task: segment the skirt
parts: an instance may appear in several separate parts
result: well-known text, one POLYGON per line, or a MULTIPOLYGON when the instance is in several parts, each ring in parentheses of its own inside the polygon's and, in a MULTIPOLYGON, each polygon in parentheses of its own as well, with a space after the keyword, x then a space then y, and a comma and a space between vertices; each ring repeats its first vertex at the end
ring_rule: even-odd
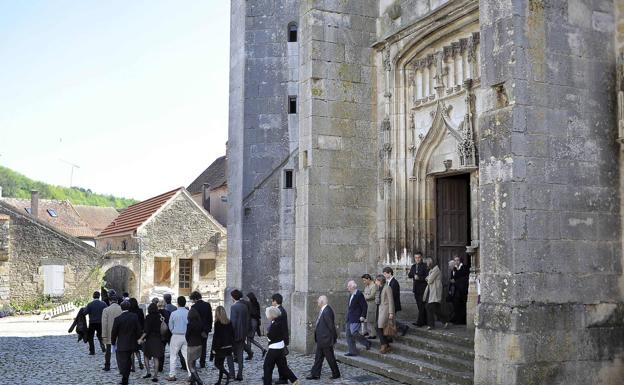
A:
POLYGON ((202 345, 197 345, 199 346, 187 346, 187 360, 188 362, 192 362, 200 358, 202 349, 202 345))
POLYGON ((164 342, 162 340, 160 335, 148 335, 145 342, 143 347, 144 355, 148 358, 159 358, 164 356, 165 346, 164 342))

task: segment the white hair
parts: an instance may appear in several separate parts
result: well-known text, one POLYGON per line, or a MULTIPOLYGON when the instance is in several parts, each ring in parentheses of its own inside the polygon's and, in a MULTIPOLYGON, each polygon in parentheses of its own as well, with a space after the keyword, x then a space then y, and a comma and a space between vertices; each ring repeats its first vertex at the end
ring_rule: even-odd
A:
POLYGON ((349 282, 348 280, 347 287, 350 288, 357 288, 357 284, 354 280, 350 280, 349 282))
POLYGON ((328 300, 327 296, 323 295, 321 295, 320 297, 319 295, 318 302, 324 305, 326 305, 328 304, 328 300))
POLYGON ((277 307, 269 306, 271 307, 267 307, 265 311, 266 318, 270 320, 278 318, 280 315, 281 317, 281 313, 280 309, 276 308, 277 307))

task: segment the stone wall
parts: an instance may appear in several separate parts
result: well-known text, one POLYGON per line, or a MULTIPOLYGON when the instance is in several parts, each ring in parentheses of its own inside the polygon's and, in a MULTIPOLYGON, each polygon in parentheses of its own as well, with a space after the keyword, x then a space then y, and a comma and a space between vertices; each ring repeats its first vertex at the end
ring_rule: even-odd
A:
MULTIPOLYGON (((330 302, 344 304, 347 279, 359 278, 377 258, 372 241, 375 236, 377 126, 371 96, 375 70, 371 45, 375 39, 375 24, 378 11, 377 1, 367 0, 354 2, 306 2, 301 4, 299 17, 301 29, 300 57, 300 115, 299 162, 297 183, 295 293, 293 297, 292 344, 297 349, 310 352, 314 344, 313 334, 314 321, 317 315, 316 300, 320 294, 329 294, 330 302)), ((342 323, 344 307, 336 304, 337 322, 342 323)))
POLYGON ((230 118, 228 148, 228 172, 229 196, 228 231, 229 235, 228 278, 229 289, 242 288, 244 292, 254 291, 261 304, 270 304, 270 295, 280 291, 286 299, 285 308, 290 309, 290 295, 293 289, 294 251, 294 190, 283 190, 284 169, 296 169, 298 138, 296 114, 288 114, 288 96, 297 96, 297 69, 292 66, 299 42, 289 43, 287 37, 288 25, 293 22, 298 24, 299 1, 252 0, 254 1, 232 1, 232 14, 230 92, 230 118))
POLYGON ((166 290, 178 295, 179 291, 179 259, 192 259, 192 289, 200 291, 205 299, 209 300, 215 305, 223 304, 223 295, 226 285, 226 263, 227 256, 226 245, 227 241, 225 230, 214 219, 209 217, 206 212, 195 204, 191 198, 182 193, 180 194, 139 230, 141 258, 141 301, 146 301, 152 296, 159 294, 154 291, 154 257, 166 257, 171 258, 171 285, 166 290), (207 280, 200 277, 199 264, 201 259, 216 259, 216 279, 207 280))
POLYGON ((482 68, 482 87, 489 92, 487 110, 481 117, 480 160, 480 193, 483 204, 480 214, 481 241, 482 301, 477 315, 475 384, 621 384, 624 354, 620 205, 614 96, 615 75, 613 1, 481 0, 480 5, 482 68))
POLYGON ((0 216, 0 304, 7 303, 10 299, 10 263, 9 259, 10 255, 10 217, 2 213, 0 216))
MULTIPOLYGON (((7 224, 10 233, 9 258, 8 262, 0 262, 0 284, 5 287, 1 290, 6 294, 6 279, 10 279, 10 289, 8 301, 17 304, 22 304, 36 301, 43 293, 43 265, 64 265, 64 294, 61 300, 72 300, 78 298, 90 298, 92 291, 99 288, 101 275, 100 266, 102 262, 102 255, 95 249, 74 238, 62 234, 26 214, 22 214, 5 204, 0 202, 0 215, 10 216, 10 221, 3 221, 1 228, 6 230, 7 224)), ((0 229, 0 237, 3 235, 0 229)), ((6 297, 0 299, 6 301, 6 297)))

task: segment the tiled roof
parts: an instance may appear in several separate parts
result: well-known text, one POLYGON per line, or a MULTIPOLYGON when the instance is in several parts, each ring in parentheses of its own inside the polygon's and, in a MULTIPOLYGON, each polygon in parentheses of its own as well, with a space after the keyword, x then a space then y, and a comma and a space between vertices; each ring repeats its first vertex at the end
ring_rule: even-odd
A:
MULTIPOLYGON (((80 216, 71 204, 67 201, 39 199, 38 219, 60 231, 71 236, 81 238, 94 238, 97 234, 80 216)), ((30 209, 31 203, 30 199, 5 198, 1 200, 27 214, 26 209, 30 209)))
POLYGON ((130 206, 126 209, 97 236, 100 238, 113 235, 130 233, 135 231, 171 198, 184 188, 182 187, 176 189, 146 200, 130 206))
POLYGON ((207 182, 210 186, 210 189, 214 189, 227 184, 227 160, 226 155, 218 158, 199 176, 189 185, 187 189, 190 194, 202 193, 203 184, 207 182))
POLYGON ((90 206, 80 205, 74 205, 74 207, 80 216, 89 226, 92 229, 98 234, 100 233, 119 216, 119 212, 115 208, 109 207, 90 206))

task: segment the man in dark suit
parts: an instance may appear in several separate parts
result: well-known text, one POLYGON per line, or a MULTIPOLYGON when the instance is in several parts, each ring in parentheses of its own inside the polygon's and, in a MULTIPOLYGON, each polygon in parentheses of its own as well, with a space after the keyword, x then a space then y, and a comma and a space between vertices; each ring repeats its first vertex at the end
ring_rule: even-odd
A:
POLYGON ((212 313, 212 309, 211 304, 202 300, 202 295, 197 291, 193 291, 190 296, 190 298, 194 303, 192 307, 197 310, 200 315, 201 320, 203 328, 202 337, 202 349, 200 359, 200 367, 204 369, 206 365, 207 343, 208 335, 212 330, 213 318, 212 313))
POLYGON ((98 341, 102 352, 106 352, 102 337, 102 312, 107 307, 106 303, 100 300, 100 293, 96 290, 93 294, 93 300, 86 306, 85 315, 89 316, 88 334, 89 352, 90 356, 95 354, 94 337, 97 334, 98 341))
POLYGON ((234 338, 233 351, 235 359, 237 360, 238 370, 236 378, 237 381, 242 381, 243 377, 243 352, 246 340, 251 323, 249 313, 248 306, 244 303, 240 301, 242 297, 242 292, 238 290, 233 290, 231 296, 235 303, 231 307, 230 314, 230 318, 234 331, 234 338))
POLYGON ((334 346, 337 340, 337 333, 335 325, 334 314, 333 310, 328 304, 328 300, 326 296, 319 296, 317 303, 320 310, 316 323, 315 332, 315 337, 316 347, 314 364, 311 370, 311 374, 305 379, 312 380, 316 380, 320 379, 322 366, 324 359, 326 359, 332 371, 332 375, 331 379, 337 379, 341 377, 334 353, 334 346))
MULTIPOLYGON (((272 295, 272 306, 276 307, 280 310, 281 314, 281 319, 283 320, 283 324, 286 330, 284 341, 286 347, 284 350, 286 355, 288 354, 289 338, 289 328, 288 317, 287 312, 283 306, 283 297, 280 293, 276 293, 272 295)), ((286 374, 278 367, 279 378, 276 384, 279 385, 288 384, 288 378, 286 374)))
POLYGON ((418 310, 418 317, 417 322, 413 324, 419 327, 426 325, 427 321, 426 315, 425 304, 423 298, 427 285, 426 279, 428 272, 426 265, 423 260, 422 253, 418 251, 414 254, 415 262, 411 267, 408 277, 413 279, 413 291, 418 310))
POLYGON ((350 294, 349 298, 346 322, 346 335, 348 346, 348 353, 344 354, 347 356, 358 356, 356 341, 365 346, 366 350, 369 350, 372 344, 359 332, 362 322, 366 319, 368 306, 363 293, 357 289, 357 284, 352 280, 347 283, 347 289, 350 294))
POLYGON ((383 271, 386 281, 392 290, 394 300, 395 308, 395 323, 397 327, 401 332, 401 335, 404 336, 410 328, 408 326, 402 323, 397 320, 397 313, 401 310, 400 289, 400 285, 394 277, 393 270, 391 267, 384 267, 383 271))
POLYGON ((139 323, 138 317, 135 313, 129 312, 130 304, 127 300, 121 303, 122 313, 114 319, 111 337, 111 342, 116 352, 116 358, 118 367, 122 378, 121 385, 127 385, 131 368, 132 360, 132 355, 137 349, 138 341, 141 335, 141 329, 139 323))

